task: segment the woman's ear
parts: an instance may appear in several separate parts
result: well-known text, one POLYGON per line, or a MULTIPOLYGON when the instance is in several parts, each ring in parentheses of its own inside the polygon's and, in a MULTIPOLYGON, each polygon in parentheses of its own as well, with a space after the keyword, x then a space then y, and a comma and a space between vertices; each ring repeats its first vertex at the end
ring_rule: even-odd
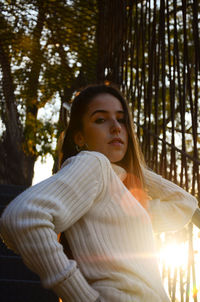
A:
POLYGON ((81 147, 85 144, 85 140, 83 134, 82 135, 81 131, 78 131, 74 136, 74 143, 80 147, 81 147))

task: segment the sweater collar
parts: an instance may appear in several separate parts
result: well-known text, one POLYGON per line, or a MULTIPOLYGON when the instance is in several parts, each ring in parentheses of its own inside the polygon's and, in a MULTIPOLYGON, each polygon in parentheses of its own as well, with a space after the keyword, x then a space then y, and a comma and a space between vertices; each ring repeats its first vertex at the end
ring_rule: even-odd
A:
POLYGON ((118 165, 111 163, 113 164, 111 164, 114 171, 121 180, 122 181, 124 181, 127 176, 127 173, 125 169, 118 165))

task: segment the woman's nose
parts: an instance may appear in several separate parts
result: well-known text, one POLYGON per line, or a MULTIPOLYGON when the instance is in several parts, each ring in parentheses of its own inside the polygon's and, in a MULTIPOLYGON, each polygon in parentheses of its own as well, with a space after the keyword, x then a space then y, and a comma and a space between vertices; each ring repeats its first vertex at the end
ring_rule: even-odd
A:
POLYGON ((112 123, 111 128, 111 132, 115 133, 119 133, 121 131, 121 127, 120 123, 116 120, 113 120, 112 123))

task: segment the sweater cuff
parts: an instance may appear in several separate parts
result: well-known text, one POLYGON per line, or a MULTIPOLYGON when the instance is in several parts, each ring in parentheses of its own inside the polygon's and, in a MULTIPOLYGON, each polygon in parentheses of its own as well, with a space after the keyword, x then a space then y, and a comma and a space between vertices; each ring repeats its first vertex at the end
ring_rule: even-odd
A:
POLYGON ((96 301, 99 296, 99 293, 91 287, 81 273, 79 269, 75 269, 77 270, 67 279, 52 288, 57 295, 62 299, 62 302, 92 302, 96 301))

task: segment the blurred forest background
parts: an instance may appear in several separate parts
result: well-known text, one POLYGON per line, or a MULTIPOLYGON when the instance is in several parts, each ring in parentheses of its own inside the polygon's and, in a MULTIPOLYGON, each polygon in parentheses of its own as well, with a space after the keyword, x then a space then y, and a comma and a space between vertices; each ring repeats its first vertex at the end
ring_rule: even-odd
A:
MULTIPOLYGON (((133 115, 136 131, 148 166, 165 177, 180 185, 200 200, 200 1, 196 0, 44 0, 0 0, 0 185, 19 185, 25 187, 32 185, 35 164, 38 158, 51 154, 55 161, 55 171, 57 159, 56 144, 61 133, 67 125, 71 100, 79 88, 94 83, 112 83, 118 86, 126 97, 133 115)), ((179 249, 172 248, 171 256, 167 248, 166 259, 174 262, 174 266, 163 261, 162 276, 173 302, 198 302, 197 294, 200 290, 198 276, 194 269, 199 268, 198 233, 193 237, 192 225, 186 231, 180 230, 175 237, 159 237, 160 246, 167 245, 167 241, 179 244, 179 249), (179 266, 178 261, 186 250, 189 257, 179 266)))
POLYGON ((1 13, 0 18, 0 101, 1 105, 0 114, 0 183, 30 186, 32 182, 34 167, 37 158, 50 153, 56 159, 55 142, 67 124, 67 106, 78 89, 88 84, 101 82, 114 83, 121 89, 128 101, 132 110, 138 136, 148 165, 158 172, 178 183, 198 196, 200 183, 199 179, 200 129, 199 87, 200 81, 200 46, 199 42, 200 22, 200 4, 198 0, 149 0, 145 1, 117 0, 49 0, 45 1, 37 0, 0 0, 1 13))

